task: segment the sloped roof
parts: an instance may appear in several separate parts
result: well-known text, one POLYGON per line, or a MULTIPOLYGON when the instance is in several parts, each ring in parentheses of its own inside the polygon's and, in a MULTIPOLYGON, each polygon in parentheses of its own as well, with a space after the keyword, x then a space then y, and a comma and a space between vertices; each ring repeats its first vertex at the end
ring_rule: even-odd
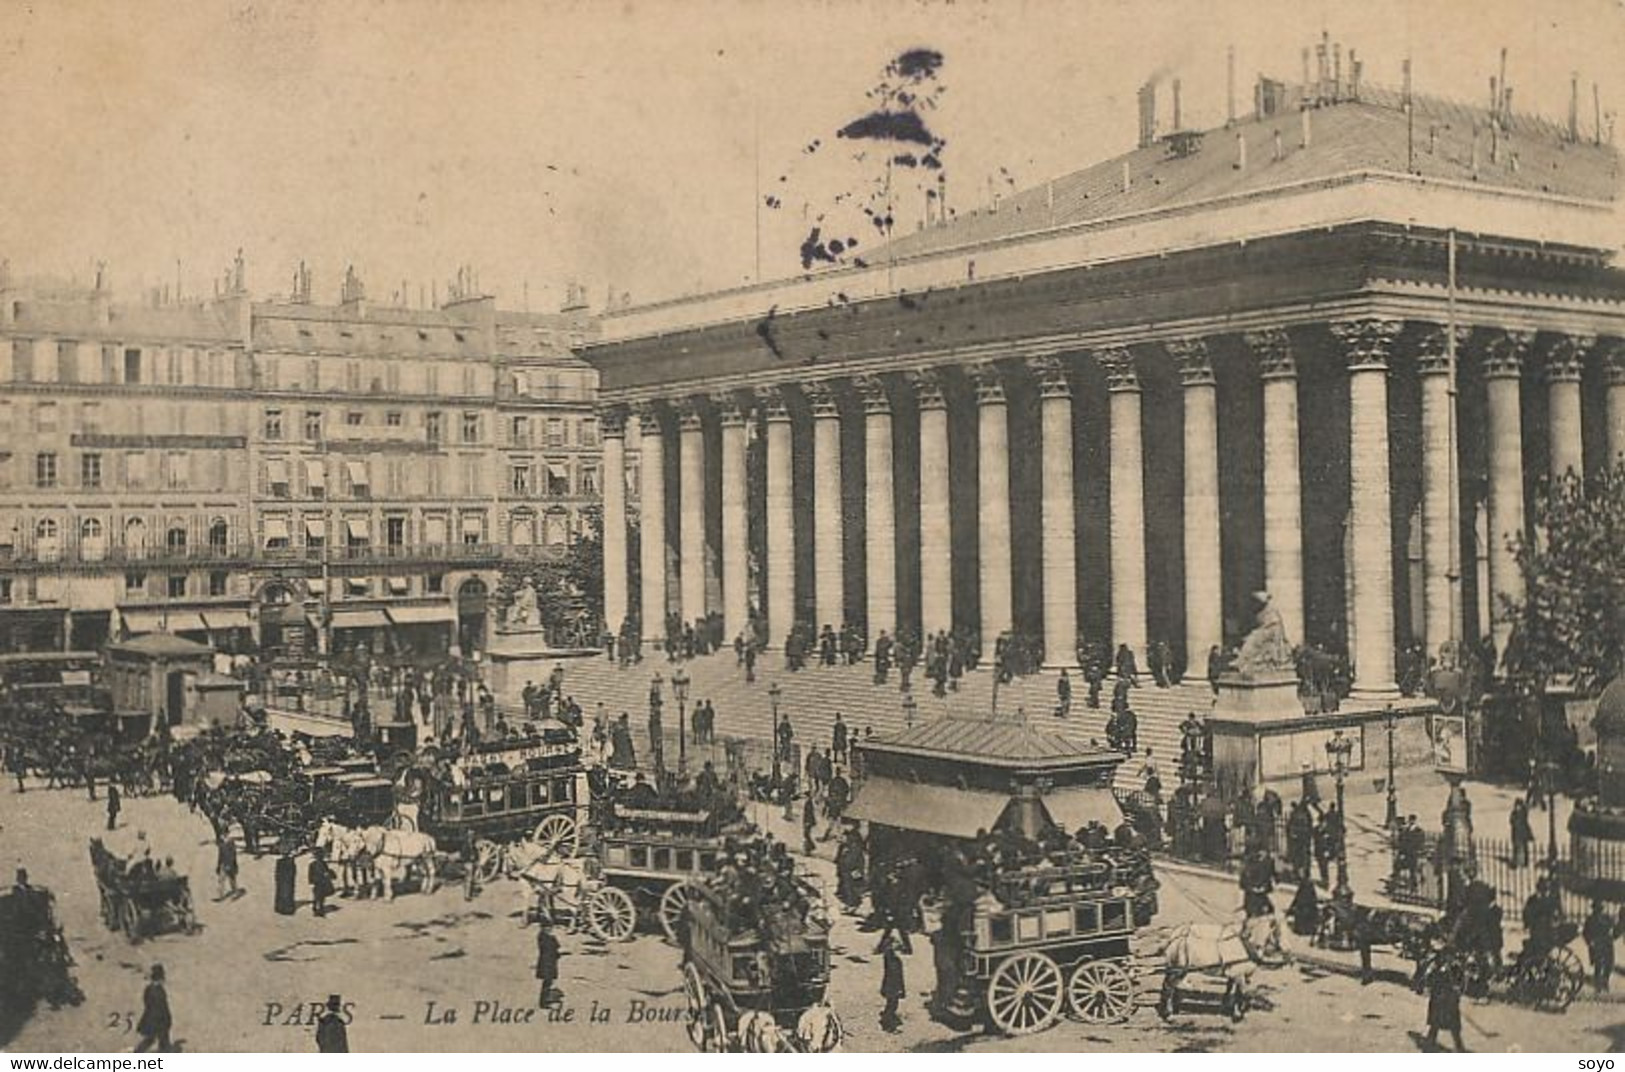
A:
POLYGON ((1008 717, 976 718, 952 715, 906 729, 899 733, 865 740, 862 746, 884 751, 963 759, 989 765, 1020 767, 1070 765, 1093 760, 1117 760, 1116 754, 1080 746, 1059 735, 1036 729, 1025 721, 1008 717))
POLYGON ((1611 682, 1599 696, 1593 720, 1593 725, 1598 738, 1608 738, 1625 737, 1625 677, 1620 677, 1611 682))
POLYGON ((1296 108, 1265 117, 1245 116, 1232 126, 1203 132, 1199 150, 1179 158, 1163 140, 1003 198, 994 208, 983 207, 915 233, 895 238, 888 248, 897 258, 985 243, 1018 235, 1367 171, 1399 173, 1414 170, 1419 176, 1586 200, 1609 201, 1618 198, 1618 155, 1612 146, 1567 142, 1559 125, 1538 116, 1514 116, 1493 164, 1487 110, 1424 95, 1414 98, 1414 117, 1408 121, 1398 90, 1364 86, 1361 99, 1310 109, 1311 145, 1301 146, 1301 118, 1296 108), (1246 142, 1246 166, 1238 169, 1237 134, 1246 142), (1478 127, 1478 169, 1473 168, 1474 124, 1478 127), (1280 132, 1282 159, 1273 160, 1275 133, 1280 132), (1129 189, 1122 188, 1125 162, 1130 176, 1129 189))

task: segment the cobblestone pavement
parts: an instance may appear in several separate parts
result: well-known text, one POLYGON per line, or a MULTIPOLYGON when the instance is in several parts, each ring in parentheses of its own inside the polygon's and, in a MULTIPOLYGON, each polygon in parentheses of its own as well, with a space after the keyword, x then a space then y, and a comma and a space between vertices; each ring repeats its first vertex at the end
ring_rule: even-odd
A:
MULTIPOLYGON (((337 901, 337 911, 317 920, 306 905, 292 918, 271 911, 272 859, 243 857, 242 898, 215 903, 208 824, 167 798, 128 800, 114 842, 127 844, 139 829, 192 880, 203 930, 194 936, 168 935, 134 945, 102 928, 86 845, 104 826, 104 811, 80 792, 32 790, 20 797, 10 785, 0 792, 0 866, 27 866, 35 883, 53 888, 87 1001, 78 1007, 39 1011, 7 1045, 25 1052, 130 1048, 126 1014, 137 1013, 144 973, 154 961, 165 964, 180 1043, 190 1051, 312 1050, 313 1030, 299 1006, 339 993, 355 1007, 350 1039, 357 1050, 686 1050, 676 949, 651 934, 612 948, 580 936, 565 937, 562 985, 568 1022, 535 1012, 534 931, 520 925, 523 893, 516 882, 499 882, 468 903, 457 885, 400 897, 393 903, 337 901)), ((1304 964, 1258 973, 1261 1006, 1238 1026, 1212 1014, 1181 1015, 1168 1024, 1143 1007, 1125 1024, 1096 1028, 1064 1021, 1043 1034, 1017 1039, 959 1034, 929 1020, 924 1005, 932 981, 929 946, 921 940, 905 962, 909 991, 902 1031, 887 1035, 877 1024, 880 967, 873 936, 839 915, 834 933, 832 1002, 850 1030, 850 1050, 895 1050, 1415 1050, 1426 1002, 1397 981, 1401 964, 1386 962, 1395 975, 1366 988, 1337 971, 1304 964)), ((1563 1016, 1496 1005, 1466 1006, 1468 1046, 1488 1050, 1603 1050, 1620 1048, 1625 1006, 1588 999, 1563 1016)), ((1240 900, 1232 881, 1213 876, 1167 871, 1158 926, 1229 916, 1240 900)), ((828 860, 813 858, 809 867, 829 885, 828 860)))

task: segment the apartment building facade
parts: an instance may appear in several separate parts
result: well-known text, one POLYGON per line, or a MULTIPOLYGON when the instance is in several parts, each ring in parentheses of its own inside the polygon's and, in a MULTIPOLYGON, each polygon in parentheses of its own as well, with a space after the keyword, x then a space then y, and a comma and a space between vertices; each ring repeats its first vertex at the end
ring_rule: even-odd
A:
POLYGON ((242 287, 239 266, 220 295, 205 301, 120 306, 104 290, 0 284, 0 650, 91 649, 112 638, 163 630, 242 652, 264 646, 295 659, 365 646, 377 654, 481 649, 491 620, 486 605, 505 557, 559 554, 581 533, 586 509, 599 495, 595 374, 570 354, 595 329, 583 305, 550 315, 496 310, 493 298, 455 287, 447 303, 427 309, 370 303, 354 272, 347 273, 337 305, 316 303, 303 267, 288 298, 254 303, 242 287))

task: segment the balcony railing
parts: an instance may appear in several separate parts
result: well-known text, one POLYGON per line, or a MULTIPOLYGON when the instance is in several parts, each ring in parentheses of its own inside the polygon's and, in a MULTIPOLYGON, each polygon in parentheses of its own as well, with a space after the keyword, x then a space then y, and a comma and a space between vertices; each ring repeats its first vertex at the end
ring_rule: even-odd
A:
POLYGON ((176 545, 160 544, 133 547, 104 545, 93 542, 69 541, 61 546, 38 542, 10 545, 0 544, 0 565, 49 566, 151 566, 240 562, 253 558, 253 545, 241 542, 176 545))
MULTIPOLYGON (((246 566, 258 563, 320 565, 325 554, 320 546, 258 547, 243 542, 224 545, 205 544, 180 548, 154 547, 135 548, 83 546, 66 546, 54 551, 50 547, 0 545, 0 570, 9 567, 33 570, 114 568, 153 569, 213 566, 246 566)), ((327 553, 329 565, 405 563, 422 564, 457 564, 490 563, 506 559, 544 559, 565 554, 566 545, 508 545, 483 541, 475 543, 333 545, 327 553)))

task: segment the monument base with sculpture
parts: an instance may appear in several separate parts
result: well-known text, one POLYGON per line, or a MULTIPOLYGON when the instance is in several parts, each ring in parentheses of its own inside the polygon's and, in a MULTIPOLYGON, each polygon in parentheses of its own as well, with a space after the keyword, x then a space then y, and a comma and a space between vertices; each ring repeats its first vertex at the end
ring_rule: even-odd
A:
POLYGON ((488 659, 487 682, 497 696, 516 696, 528 681, 540 683, 545 680, 558 662, 601 655, 601 649, 594 647, 557 648, 550 644, 548 626, 542 622, 538 596, 534 583, 527 580, 515 589, 510 603, 501 614, 501 619, 491 633, 486 654, 488 659))
POLYGON ((1351 777, 1371 777, 1374 784, 1388 777, 1389 733, 1393 734, 1393 763, 1396 777, 1422 769, 1466 769, 1465 720, 1435 721, 1438 705, 1430 699, 1395 699, 1391 731, 1387 703, 1344 702, 1335 712, 1306 713, 1291 648, 1280 615, 1266 592, 1257 592, 1257 623, 1240 648, 1231 670, 1219 676, 1214 706, 1208 720, 1213 742, 1213 770, 1217 791, 1227 801, 1263 785, 1297 783, 1305 772, 1327 774, 1332 768, 1325 744, 1340 730, 1355 743, 1346 765, 1351 777))

